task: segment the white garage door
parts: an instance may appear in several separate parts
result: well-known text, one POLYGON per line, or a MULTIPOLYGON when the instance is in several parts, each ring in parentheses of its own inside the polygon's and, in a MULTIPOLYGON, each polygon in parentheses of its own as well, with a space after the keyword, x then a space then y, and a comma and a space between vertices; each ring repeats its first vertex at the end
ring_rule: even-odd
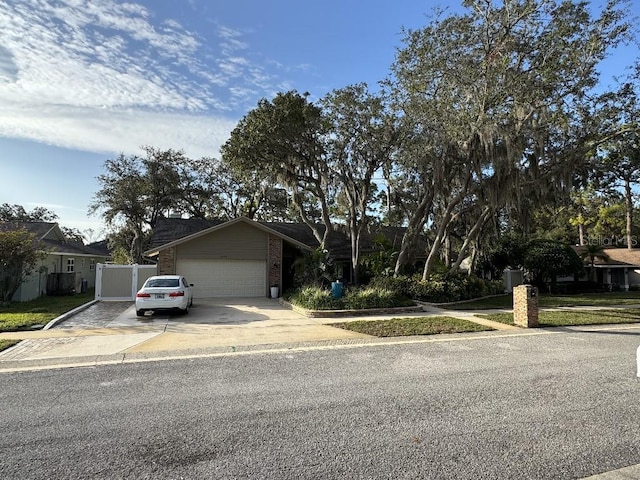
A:
POLYGON ((185 276, 189 283, 194 284, 194 298, 229 297, 262 297, 266 295, 266 262, 262 260, 178 260, 176 267, 176 273, 185 276))

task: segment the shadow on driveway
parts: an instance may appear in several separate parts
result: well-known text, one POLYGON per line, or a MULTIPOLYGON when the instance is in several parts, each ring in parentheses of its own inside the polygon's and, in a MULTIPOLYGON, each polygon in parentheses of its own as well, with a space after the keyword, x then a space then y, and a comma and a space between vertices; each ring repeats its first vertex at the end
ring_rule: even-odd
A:
POLYGON ((169 311, 148 312, 144 317, 137 317, 133 302, 100 302, 53 327, 58 329, 107 328, 113 328, 151 326, 162 328, 169 326, 206 325, 239 325, 272 320, 279 321, 295 319, 301 319, 300 315, 282 306, 276 299, 258 298, 212 298, 208 299, 194 299, 194 303, 187 315, 169 311))

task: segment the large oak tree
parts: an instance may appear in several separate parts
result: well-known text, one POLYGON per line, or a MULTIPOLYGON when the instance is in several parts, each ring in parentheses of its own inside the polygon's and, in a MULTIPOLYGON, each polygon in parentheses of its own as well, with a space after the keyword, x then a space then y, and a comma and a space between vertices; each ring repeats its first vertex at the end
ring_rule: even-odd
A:
MULTIPOLYGON (((405 32, 405 46, 398 53, 388 85, 391 97, 414 137, 414 156, 399 155, 400 162, 408 162, 407 171, 421 171, 429 183, 415 202, 420 206, 409 219, 409 226, 396 267, 398 273, 407 257, 405 253, 425 224, 433 224, 436 230, 423 275, 428 277, 447 234, 461 217, 465 205, 480 204, 479 223, 469 225, 468 235, 473 237, 498 210, 505 209, 515 216, 529 214, 531 205, 542 201, 548 194, 569 193, 576 164, 584 161, 588 142, 593 139, 593 131, 585 121, 584 104, 598 77, 597 66, 611 48, 621 41, 628 27, 618 1, 611 0, 598 15, 593 15, 587 2, 540 0, 466 0, 466 12, 434 19, 426 28, 405 32)), ((461 253, 472 244, 468 241, 461 253)))

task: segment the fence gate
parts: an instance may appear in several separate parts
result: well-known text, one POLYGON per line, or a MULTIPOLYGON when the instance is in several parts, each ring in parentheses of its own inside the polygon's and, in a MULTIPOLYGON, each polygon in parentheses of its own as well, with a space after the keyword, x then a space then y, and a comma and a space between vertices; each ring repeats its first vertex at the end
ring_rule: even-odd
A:
POLYGON ((103 301, 133 301, 137 292, 145 281, 151 276, 156 275, 157 269, 156 265, 127 265, 97 264, 96 269, 95 299, 103 301))

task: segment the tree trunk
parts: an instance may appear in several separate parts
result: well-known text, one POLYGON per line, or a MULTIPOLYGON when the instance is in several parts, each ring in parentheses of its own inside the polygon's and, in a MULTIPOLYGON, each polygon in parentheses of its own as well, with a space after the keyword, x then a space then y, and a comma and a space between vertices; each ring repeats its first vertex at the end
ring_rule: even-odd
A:
POLYGON ((451 262, 451 235, 447 234, 444 239, 444 249, 443 260, 445 264, 448 268, 451 262))
POLYGON ((352 227, 351 232, 351 246, 352 276, 354 285, 359 285, 359 264, 360 230, 356 228, 352 227))
POLYGON ((586 243, 585 238, 584 225, 581 221, 578 225, 579 240, 579 244, 580 246, 584 246, 586 243))
POLYGON ((469 172, 466 178, 462 184, 463 186, 454 198, 448 204, 442 217, 440 225, 437 232, 436 238, 427 259, 423 272, 423 280, 427 280, 432 272, 437 256, 439 253, 444 237, 448 230, 451 223, 458 215, 453 215, 453 210, 463 199, 467 192, 471 175, 469 172))
POLYGON ((461 264, 465 257, 465 254, 470 244, 477 239, 482 229, 486 222, 489 218, 491 214, 491 209, 488 205, 482 212, 480 216, 470 231, 465 239, 461 248, 458 255, 456 262, 451 266, 450 273, 454 273, 459 269, 461 264))
POLYGON ((437 231, 435 239, 426 261, 423 273, 422 279, 427 280, 432 272, 438 255, 449 226, 453 218, 452 213, 453 208, 459 202, 454 202, 448 206, 444 214, 439 227, 437 231))
POLYGON ((632 236, 633 214, 633 203, 632 198, 631 183, 629 178, 625 178, 625 192, 626 214, 626 241, 628 250, 633 248, 634 240, 632 236))
POLYGON ((413 248, 426 222, 431 209, 433 198, 433 190, 429 190, 432 193, 424 195, 410 219, 406 230, 403 236, 401 247, 394 270, 394 275, 398 276, 401 272, 409 257, 409 254, 413 248))
POLYGON ((310 229, 316 239, 320 243, 320 248, 325 249, 332 232, 332 227, 328 215, 328 209, 326 206, 326 201, 324 198, 320 198, 322 206, 323 214, 322 214, 325 231, 321 233, 316 224, 309 219, 304 210, 300 193, 297 188, 292 188, 292 200, 302 220, 310 229))
POLYGON ((134 236, 131 243, 130 250, 130 255, 132 260, 134 264, 143 264, 142 251, 142 243, 143 235, 141 231, 136 228, 133 232, 134 236))

